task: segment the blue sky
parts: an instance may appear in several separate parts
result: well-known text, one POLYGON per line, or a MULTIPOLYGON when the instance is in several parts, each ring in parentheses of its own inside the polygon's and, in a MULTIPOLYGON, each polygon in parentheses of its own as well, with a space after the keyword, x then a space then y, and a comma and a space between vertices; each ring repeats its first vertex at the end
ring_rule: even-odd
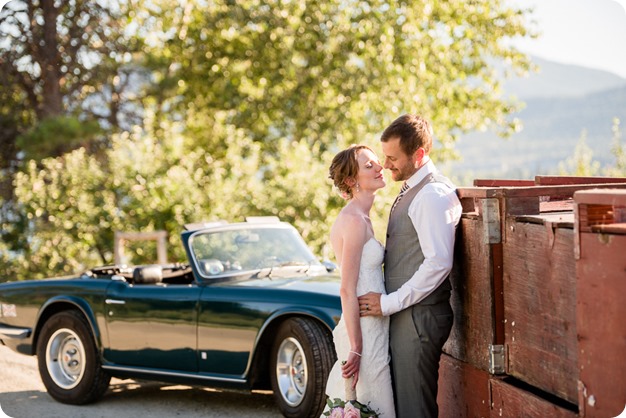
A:
POLYGON ((533 16, 542 35, 538 40, 517 41, 517 46, 525 52, 553 61, 569 64, 575 64, 587 67, 606 70, 626 78, 626 0, 507 0, 514 4, 523 7, 534 7, 533 16))

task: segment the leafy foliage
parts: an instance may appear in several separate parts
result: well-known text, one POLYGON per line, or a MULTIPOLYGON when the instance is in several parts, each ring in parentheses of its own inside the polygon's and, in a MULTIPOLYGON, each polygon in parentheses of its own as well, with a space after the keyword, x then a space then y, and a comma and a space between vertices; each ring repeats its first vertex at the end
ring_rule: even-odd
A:
POLYGON ((612 152, 615 158, 615 164, 603 167, 601 163, 593 159, 593 149, 587 145, 585 132, 583 132, 579 141, 574 150, 574 154, 569 158, 559 164, 559 172, 563 175, 586 176, 601 176, 626 177, 626 147, 622 144, 621 139, 620 121, 617 118, 613 120, 613 141, 612 152))
MULTIPOLYGON (((528 71, 529 61, 505 40, 527 34, 524 11, 511 8, 500 0, 425 2, 334 0, 319 2, 161 0, 117 2, 73 0, 55 3, 56 27, 42 14, 32 27, 19 16, 42 13, 43 2, 19 2, 1 19, 24 31, 12 34, 14 41, 3 64, 14 103, 27 102, 22 116, 7 111, 13 120, 22 119, 20 145, 25 157, 13 183, 16 192, 11 211, 1 218, 7 249, 0 261, 12 265, 17 278, 68 273, 93 264, 112 263, 113 231, 168 230, 171 259, 183 259, 178 236, 182 223, 222 219, 237 221, 251 215, 275 215, 294 224, 317 252, 328 259, 327 232, 343 202, 333 191, 326 171, 334 153, 352 143, 366 143, 378 150, 378 133, 402 112, 421 112, 433 122, 438 141, 433 157, 441 161, 454 156, 454 141, 461 132, 496 125, 505 136, 517 123, 506 118, 516 105, 499 96, 499 84, 491 63, 504 60, 513 71, 528 71), (58 64, 53 83, 61 98, 51 114, 43 112, 47 82, 42 70, 50 59, 58 64), (110 130, 98 151, 84 144, 96 134, 87 121, 98 121, 101 129, 110 130), (57 55, 39 58, 42 44, 57 55), (15 87, 14 80, 25 80, 32 88, 15 87), (45 33, 54 33, 50 46, 43 41, 45 33), (141 124, 134 117, 120 118, 126 114, 142 114, 141 124), (148 84, 147 95, 140 95, 138 86, 148 84)), ((387 209, 397 185, 383 189, 374 206, 374 222, 381 236, 387 209)), ((150 256, 136 248, 131 262, 142 262, 150 256)))
POLYGON ((563 174, 572 174, 578 176, 595 176, 599 175, 600 169, 600 163, 593 160, 593 150, 586 144, 586 135, 584 131, 579 141, 574 150, 573 156, 566 161, 559 164, 559 171, 563 174))
POLYGON ((56 117, 50 117, 43 120, 27 132, 17 138, 16 142, 16 146, 30 158, 28 159, 40 160, 49 156, 54 156, 61 155, 74 149, 81 147, 88 147, 91 142, 101 133, 101 128, 95 120, 83 122, 74 117, 66 116, 58 116, 56 117))
MULTIPOLYGON (((19 146, 26 159, 58 156, 94 138, 94 123, 100 123, 102 127, 115 130, 124 124, 139 122, 129 105, 133 95, 128 90, 132 69, 129 62, 141 43, 141 37, 129 37, 122 24, 128 12, 129 2, 106 2, 97 0, 39 1, 14 0, 5 5, 0 13, 0 37, 6 41, 0 44, 0 88, 22 101, 23 110, 28 116, 19 118, 16 130, 7 141, 12 145, 21 134, 19 146), (51 130, 53 134, 56 146, 47 146, 40 138, 51 130), (82 130, 91 133, 82 137, 82 143, 76 142, 76 135, 82 130), (64 130, 60 126, 72 127, 64 130)), ((3 113, 19 115, 20 112, 3 109, 3 113)))
POLYGON ((615 157, 615 165, 608 168, 606 174, 610 176, 621 177, 626 177, 626 146, 622 142, 622 132, 620 128, 620 119, 613 119, 613 141, 612 152, 615 157))
MULTIPOLYGON (((187 127, 193 132, 202 134, 205 128, 218 122, 215 112, 225 112, 223 122, 245 130, 247 136, 263 144, 263 149, 274 150, 273 144, 279 139, 304 140, 311 145, 319 143, 321 152, 336 144, 340 147, 361 141, 364 136, 379 131, 399 114, 411 111, 425 114, 432 120, 443 150, 447 152, 460 132, 496 124, 508 133, 515 123, 504 120, 513 107, 498 96, 500 85, 489 62, 495 59, 508 61, 514 69, 526 70, 529 64, 524 55, 505 45, 504 39, 526 34, 523 12, 505 7, 501 1, 451 2, 340 1, 336 0, 318 3, 300 2, 215 1, 208 4, 194 0, 174 8, 168 0, 161 0, 158 18, 146 19, 151 30, 160 35, 148 47, 150 62, 158 75, 158 91, 168 91, 166 104, 187 120, 187 127)), ((210 145, 218 148, 223 138, 213 138, 210 145)))
MULTIPOLYGON (((167 230, 170 242, 170 256, 177 260, 185 260, 179 236, 183 224, 220 218, 240 220, 247 215, 254 214, 254 204, 248 197, 248 191, 259 189, 258 166, 254 158, 254 145, 245 150, 232 148, 226 158, 216 161, 207 153, 184 149, 182 135, 171 128, 166 140, 161 140, 140 131, 115 136, 104 157, 89 155, 83 147, 57 158, 47 158, 38 163, 31 161, 22 173, 18 173, 16 181, 16 195, 27 220, 24 234, 30 238, 21 250, 28 255, 30 277, 70 273, 95 265, 113 263, 113 236, 115 231, 140 231, 167 230)), ((150 256, 139 247, 130 261, 134 263, 150 262, 150 256)))

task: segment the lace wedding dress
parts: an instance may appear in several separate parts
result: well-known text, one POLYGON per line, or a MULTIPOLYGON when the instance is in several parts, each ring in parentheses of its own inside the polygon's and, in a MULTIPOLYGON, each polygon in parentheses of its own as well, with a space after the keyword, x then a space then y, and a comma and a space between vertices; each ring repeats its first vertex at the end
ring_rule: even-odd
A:
MULTIPOLYGON (((363 350, 360 365, 359 378, 356 389, 358 401, 369 406, 378 413, 380 418, 394 418, 395 414, 389 361, 389 317, 367 317, 360 318, 363 350)), ((357 296, 370 292, 385 293, 382 269, 382 263, 384 255, 384 246, 374 238, 370 238, 363 247, 357 290, 357 296)), ((350 344, 343 316, 333 331, 334 343, 338 359, 330 373, 325 393, 332 399, 339 398, 345 400, 344 380, 341 371, 341 362, 347 360, 350 349, 350 344)))

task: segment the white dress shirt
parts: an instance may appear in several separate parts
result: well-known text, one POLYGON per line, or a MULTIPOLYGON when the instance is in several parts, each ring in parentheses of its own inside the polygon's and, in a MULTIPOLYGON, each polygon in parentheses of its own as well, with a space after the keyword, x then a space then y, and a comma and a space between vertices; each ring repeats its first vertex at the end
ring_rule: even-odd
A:
MULTIPOLYGON (((462 208, 454 187, 449 181, 445 184, 438 181, 426 184, 415 196, 409 207, 408 214, 417 233, 425 259, 423 263, 410 279, 396 291, 386 295, 381 295, 381 308, 383 315, 389 316, 421 301, 436 289, 448 276, 452 268, 456 226, 458 225, 462 212, 462 208)), ((437 177, 441 176, 431 160, 430 160, 407 180, 407 184, 412 188, 431 173, 437 177)))

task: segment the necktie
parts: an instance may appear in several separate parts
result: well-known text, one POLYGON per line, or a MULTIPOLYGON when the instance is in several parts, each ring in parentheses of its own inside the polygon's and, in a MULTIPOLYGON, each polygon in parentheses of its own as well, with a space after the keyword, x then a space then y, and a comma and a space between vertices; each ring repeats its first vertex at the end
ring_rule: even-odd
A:
POLYGON ((392 213, 395 208, 405 193, 409 188, 409 185, 405 182, 404 182, 401 188, 400 192, 396 198, 392 206, 391 211, 392 213))

